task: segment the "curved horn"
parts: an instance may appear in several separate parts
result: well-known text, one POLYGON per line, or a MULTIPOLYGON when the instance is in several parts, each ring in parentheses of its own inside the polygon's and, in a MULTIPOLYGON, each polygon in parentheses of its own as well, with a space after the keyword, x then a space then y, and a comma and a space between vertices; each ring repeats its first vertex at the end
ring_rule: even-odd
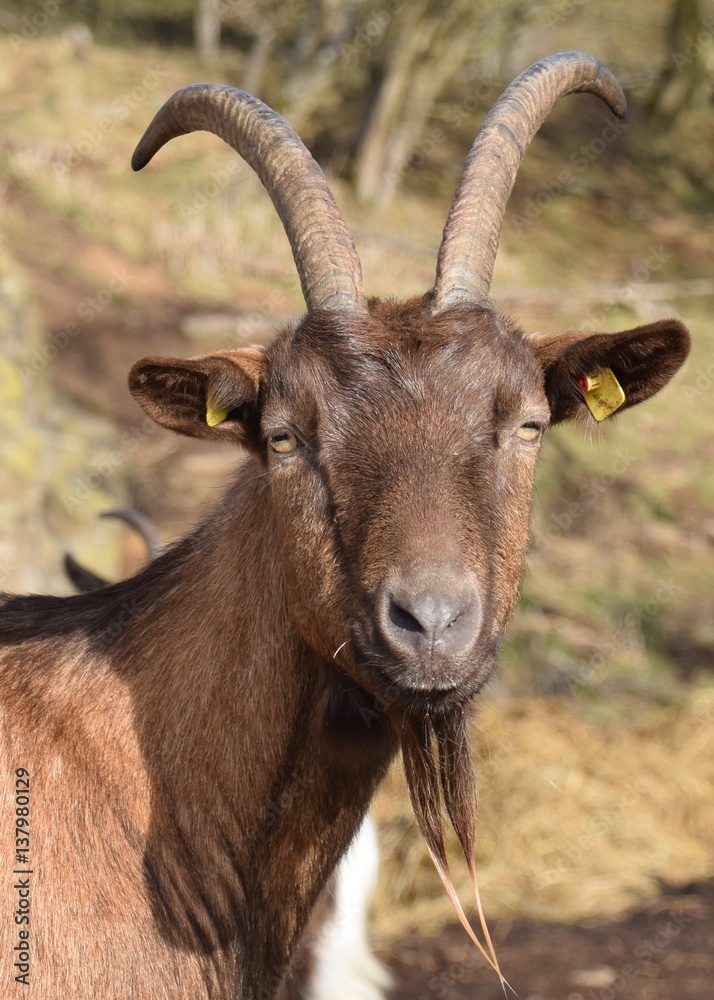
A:
POLYGON ((366 302, 363 293, 361 267, 352 237, 341 216, 321 169, 295 132, 281 116, 257 99, 239 89, 213 84, 196 84, 177 91, 158 112, 134 152, 131 165, 135 171, 146 165, 160 148, 172 138, 198 130, 207 130, 222 138, 248 162, 265 186, 282 221, 290 243, 308 310, 330 309, 353 313, 366 313, 366 302))
POLYGON ((466 301, 487 303, 499 239, 507 202, 526 149, 537 131, 560 98, 575 92, 590 92, 604 101, 619 118, 624 117, 626 109, 625 97, 614 76, 595 58, 579 52, 563 52, 536 62, 517 77, 506 89, 486 117, 466 160, 464 170, 445 227, 439 254, 431 311, 437 313, 449 307, 466 301))

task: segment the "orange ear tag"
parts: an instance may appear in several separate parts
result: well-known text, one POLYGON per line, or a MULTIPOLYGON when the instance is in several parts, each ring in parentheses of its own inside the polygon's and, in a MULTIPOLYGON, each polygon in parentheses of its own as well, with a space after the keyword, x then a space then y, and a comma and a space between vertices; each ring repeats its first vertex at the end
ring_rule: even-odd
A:
POLYGON ((228 414, 227 410, 220 409, 213 398, 209 395, 207 399, 206 420, 207 425, 211 427, 218 425, 225 420, 228 414))
POLYGON ((611 369, 605 368, 595 375, 578 375, 575 380, 577 386, 584 395, 584 399, 594 418, 598 421, 604 420, 621 407, 625 400, 625 394, 611 369))

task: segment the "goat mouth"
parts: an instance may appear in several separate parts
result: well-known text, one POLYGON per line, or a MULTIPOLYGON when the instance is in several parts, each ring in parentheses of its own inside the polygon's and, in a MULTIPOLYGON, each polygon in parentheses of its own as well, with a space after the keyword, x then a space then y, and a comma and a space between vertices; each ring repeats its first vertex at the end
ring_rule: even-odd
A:
POLYGON ((462 680, 451 677, 438 680, 429 676, 413 681, 395 676, 372 662, 364 665, 360 672, 367 675, 368 687, 387 715, 395 713, 416 718, 438 717, 453 711, 478 694, 492 670, 482 668, 462 680))
POLYGON ((457 657, 437 656, 429 659, 412 656, 395 656, 367 621, 357 619, 353 624, 350 641, 346 648, 352 665, 347 670, 359 684, 371 693, 386 713, 395 712, 421 718, 440 716, 464 704, 476 696, 491 676, 495 667, 500 640, 500 630, 482 638, 475 648, 457 657))

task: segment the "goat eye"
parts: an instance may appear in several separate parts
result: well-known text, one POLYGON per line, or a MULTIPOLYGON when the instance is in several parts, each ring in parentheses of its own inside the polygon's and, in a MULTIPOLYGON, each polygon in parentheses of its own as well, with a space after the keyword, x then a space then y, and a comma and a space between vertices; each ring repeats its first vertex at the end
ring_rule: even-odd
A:
POLYGON ((516 431, 516 435, 523 440, 529 442, 535 441, 541 436, 542 430, 541 426, 535 423, 531 422, 523 425, 516 431))
POLYGON ((273 451, 283 454, 291 452, 296 449, 298 442, 296 436, 289 430, 285 429, 272 434, 268 438, 269 444, 273 451))

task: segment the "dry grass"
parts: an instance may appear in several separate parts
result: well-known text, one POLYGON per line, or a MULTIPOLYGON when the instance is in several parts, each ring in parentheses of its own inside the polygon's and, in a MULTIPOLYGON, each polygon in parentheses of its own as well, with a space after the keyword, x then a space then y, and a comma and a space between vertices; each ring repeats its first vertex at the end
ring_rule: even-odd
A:
MULTIPOLYGON (((565 701, 524 700, 508 704, 493 702, 482 706, 473 734, 480 781, 478 873, 487 918, 523 916, 539 920, 575 921, 603 915, 615 916, 656 895, 660 878, 680 884, 714 874, 710 835, 714 825, 714 687, 688 692, 678 708, 653 713, 635 726, 600 727, 586 721, 565 701)), ((414 929, 431 934, 453 919, 453 911, 409 817, 400 770, 395 768, 379 795, 375 811, 381 831, 383 864, 381 885, 375 909, 377 931, 389 940, 414 929)), ((458 861, 458 847, 453 835, 448 842, 457 888, 464 904, 471 902, 466 866, 458 861)))

